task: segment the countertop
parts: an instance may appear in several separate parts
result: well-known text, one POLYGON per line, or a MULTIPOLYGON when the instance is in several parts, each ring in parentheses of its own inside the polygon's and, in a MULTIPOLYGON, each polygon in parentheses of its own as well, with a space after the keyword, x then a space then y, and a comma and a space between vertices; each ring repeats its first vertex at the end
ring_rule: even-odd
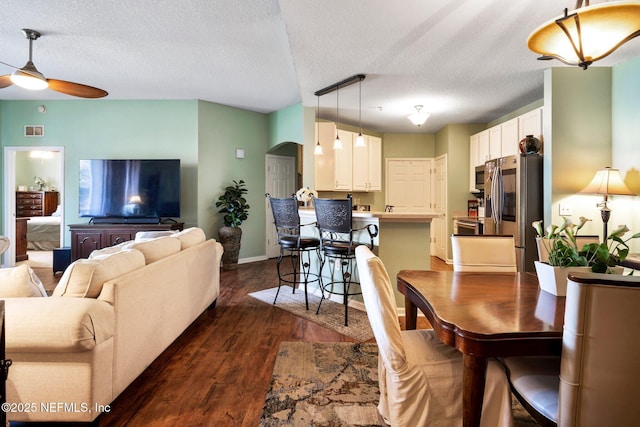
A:
MULTIPOLYGON (((377 219, 381 222, 405 222, 430 223, 433 219, 442 217, 442 214, 431 212, 393 212, 371 211, 353 211, 351 216, 355 219, 377 219)), ((300 208, 298 212, 302 215, 313 215, 315 218, 315 212, 313 208, 300 208)))

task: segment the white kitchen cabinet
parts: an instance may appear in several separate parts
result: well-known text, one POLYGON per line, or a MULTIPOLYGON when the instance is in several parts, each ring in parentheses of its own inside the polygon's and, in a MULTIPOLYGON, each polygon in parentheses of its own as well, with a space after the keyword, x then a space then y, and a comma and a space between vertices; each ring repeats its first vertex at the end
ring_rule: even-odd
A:
POLYGON ((490 140, 489 129, 483 131, 478 134, 478 157, 476 162, 476 166, 483 165, 486 161, 491 159, 490 154, 490 140))
POLYGON ((501 124, 501 156, 499 157, 504 157, 517 154, 519 153, 519 142, 521 138, 519 136, 519 118, 517 117, 501 124))
POLYGON ((316 124, 316 141, 319 142, 323 150, 323 155, 315 155, 315 189, 319 191, 331 191, 335 190, 336 179, 335 174, 336 167, 333 146, 333 142, 336 136, 336 127, 335 123, 329 122, 321 122, 316 124))
POLYGON ((354 134, 353 161, 353 191, 381 191, 382 185, 381 167, 382 149, 382 141, 380 137, 369 136, 365 135, 365 147, 355 147, 355 137, 358 136, 354 134))
POLYGON ((518 117, 519 123, 519 130, 518 141, 522 139, 528 135, 532 135, 542 141, 542 107, 540 107, 522 115, 518 117))
POLYGON ((319 191, 382 191, 382 142, 381 138, 365 134, 366 147, 362 148, 354 146, 357 133, 344 130, 336 130, 336 124, 332 122, 320 122, 316 128, 316 141, 320 142, 324 154, 315 156, 315 189, 319 191), (337 132, 343 144, 343 150, 334 150, 333 145, 337 132))
POLYGON ((470 136, 470 143, 469 166, 469 188, 471 193, 477 190, 475 187, 475 169, 478 164, 479 152, 479 134, 475 134, 470 136))
POLYGON ((332 150, 334 154, 335 174, 335 185, 334 190, 348 191, 352 191, 353 179, 353 142, 355 138, 355 133, 339 129, 338 132, 339 137, 342 142, 343 150, 332 150))
POLYGON ((493 159, 498 158, 504 156, 501 152, 502 139, 501 135, 502 135, 502 126, 495 126, 489 129, 489 159, 493 159))

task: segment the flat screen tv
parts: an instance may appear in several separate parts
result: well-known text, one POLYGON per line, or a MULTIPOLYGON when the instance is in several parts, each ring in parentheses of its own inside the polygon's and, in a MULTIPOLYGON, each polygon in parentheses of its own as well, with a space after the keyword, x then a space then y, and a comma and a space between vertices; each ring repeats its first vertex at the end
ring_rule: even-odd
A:
POLYGON ((92 217, 94 222, 113 223, 143 223, 158 222, 163 218, 180 218, 180 159, 142 160, 106 160, 93 159, 91 160, 80 160, 79 173, 79 216, 84 217, 92 217))

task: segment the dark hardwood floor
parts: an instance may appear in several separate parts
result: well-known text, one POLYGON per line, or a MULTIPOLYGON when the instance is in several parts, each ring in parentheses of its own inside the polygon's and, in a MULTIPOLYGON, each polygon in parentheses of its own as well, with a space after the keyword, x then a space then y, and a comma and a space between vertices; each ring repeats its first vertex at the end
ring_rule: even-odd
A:
MULTIPOLYGON (((236 271, 221 271, 221 291, 216 307, 204 313, 111 404, 110 412, 103 414, 94 426, 256 426, 259 422, 278 347, 281 341, 336 342, 353 340, 336 332, 300 318, 276 307, 262 303, 250 297, 248 293, 278 285, 274 260, 239 265, 236 271)), ((440 270, 452 267, 432 256, 432 268, 440 270)), ((58 277, 41 277, 44 283, 56 283, 58 277)), ((420 317, 418 327, 428 327, 426 320, 420 317)), ((25 424, 11 423, 15 427, 25 424)), ((39 274, 47 275, 43 269, 39 274)))

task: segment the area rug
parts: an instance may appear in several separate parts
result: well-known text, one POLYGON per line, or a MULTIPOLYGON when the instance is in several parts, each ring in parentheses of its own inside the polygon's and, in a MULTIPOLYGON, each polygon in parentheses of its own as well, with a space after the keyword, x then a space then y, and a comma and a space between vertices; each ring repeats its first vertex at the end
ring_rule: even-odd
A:
MULTIPOLYGON (((379 396, 377 367, 378 363, 377 345, 370 343, 328 343, 282 342, 276 359, 270 386, 259 425, 272 427, 291 426, 335 427, 342 426, 386 426, 377 411, 379 396)), ((514 399, 514 427, 533 427, 538 425, 514 399)))
MULTIPOLYGON (((275 307, 285 310, 312 322, 333 330, 361 342, 368 341, 374 337, 366 312, 349 306, 348 321, 348 326, 344 327, 344 305, 325 299, 318 314, 315 312, 322 297, 308 293, 309 310, 305 310, 304 289, 296 290, 296 294, 292 294, 292 288, 288 286, 282 286, 276 302, 275 307)), ((276 287, 248 294, 250 296, 268 304, 272 305, 278 288, 276 287)))

